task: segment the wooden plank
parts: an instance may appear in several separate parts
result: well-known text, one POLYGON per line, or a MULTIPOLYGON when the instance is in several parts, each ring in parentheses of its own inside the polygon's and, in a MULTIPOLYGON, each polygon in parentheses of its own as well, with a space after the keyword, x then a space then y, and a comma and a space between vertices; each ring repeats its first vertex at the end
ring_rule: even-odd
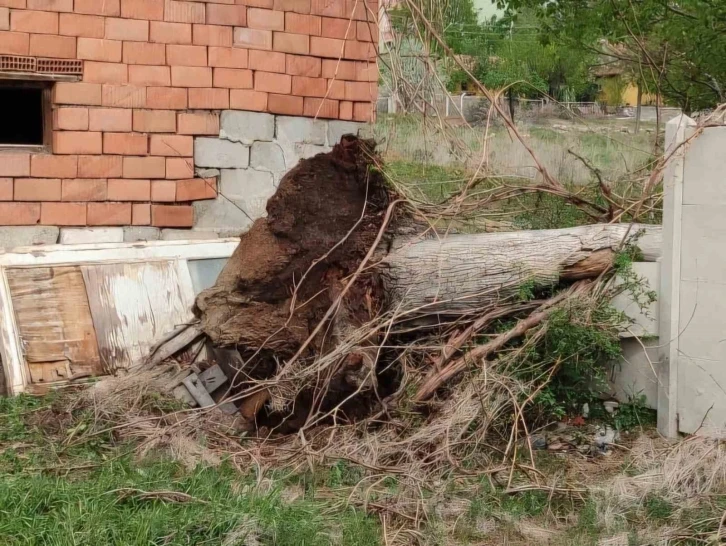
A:
POLYGON ((98 339, 101 361, 106 372, 113 373, 120 369, 127 369, 141 365, 156 341, 179 325, 193 320, 192 308, 193 294, 187 286, 191 281, 180 279, 178 264, 174 260, 163 262, 91 265, 81 267, 86 285, 93 321, 98 339))
POLYGON ((134 243, 103 243, 76 245, 53 245, 15 248, 12 252, 4 253, 0 250, 0 267, 71 265, 78 265, 100 263, 123 263, 145 261, 192 260, 203 259, 230 258, 239 243, 238 237, 205 241, 158 241, 134 243))
POLYGON ((36 383, 54 382, 98 375, 102 373, 96 338, 82 274, 78 267, 41 267, 29 269, 7 269, 8 284, 13 303, 16 323, 23 345, 31 382, 36 383))
POLYGON ((9 286, 7 280, 7 270, 0 266, 0 355, 2 359, 3 371, 5 376, 7 393, 13 396, 20 394, 25 391, 26 386, 29 382, 22 355, 22 347, 18 333, 9 286))

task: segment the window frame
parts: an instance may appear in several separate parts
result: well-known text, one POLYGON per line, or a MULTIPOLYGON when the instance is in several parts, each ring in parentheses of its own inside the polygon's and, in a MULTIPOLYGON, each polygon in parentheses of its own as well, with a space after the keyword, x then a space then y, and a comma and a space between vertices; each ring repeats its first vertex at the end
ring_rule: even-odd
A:
POLYGON ((53 80, 37 79, 25 78, 21 79, 13 78, 9 78, 4 74, 0 74, 0 86, 42 90, 42 109, 43 143, 38 145, 20 144, 9 144, 0 142, 0 151, 8 152, 10 151, 17 152, 52 153, 52 98, 53 80))

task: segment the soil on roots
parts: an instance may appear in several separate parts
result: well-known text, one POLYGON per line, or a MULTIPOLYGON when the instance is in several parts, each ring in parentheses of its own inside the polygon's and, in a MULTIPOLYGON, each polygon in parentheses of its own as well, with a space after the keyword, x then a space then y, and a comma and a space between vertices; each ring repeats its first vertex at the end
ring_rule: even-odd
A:
MULTIPOLYGON (((347 135, 331 152, 302 161, 282 179, 276 193, 267 203, 267 217, 255 222, 220 275, 215 286, 198 296, 197 306, 203 329, 215 347, 235 348, 241 356, 231 373, 236 377, 234 388, 242 392, 255 381, 271 378, 304 345, 372 246, 381 228, 389 200, 384 179, 378 170, 372 167, 376 160, 374 142, 347 135)), ((307 346, 299 360, 304 366, 334 348, 343 335, 368 321, 379 312, 384 292, 374 273, 360 276, 344 298, 335 316, 307 346)), ((344 397, 350 389, 344 380, 345 372, 325 378, 326 400, 344 397)), ((298 396, 295 413, 305 413, 316 396, 310 388, 298 396)), ((353 362, 341 362, 340 367, 363 364, 353 362)))

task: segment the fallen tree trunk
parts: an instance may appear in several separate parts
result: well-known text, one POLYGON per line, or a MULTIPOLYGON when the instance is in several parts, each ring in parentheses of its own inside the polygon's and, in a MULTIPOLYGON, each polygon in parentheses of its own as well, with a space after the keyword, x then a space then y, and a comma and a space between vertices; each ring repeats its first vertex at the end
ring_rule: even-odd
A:
POLYGON ((599 224, 565 229, 453 235, 439 238, 396 240, 394 247, 384 260, 386 267, 384 276, 389 305, 401 312, 430 314, 434 313, 463 314, 493 307, 517 294, 522 286, 539 287, 550 286, 562 281, 597 277, 611 266, 615 253, 627 243, 636 245, 640 249, 644 261, 654 261, 661 256, 661 226, 614 224, 599 224))
MULTIPOLYGON (((380 170, 370 168, 375 161, 373 143, 346 136, 331 152, 303 161, 285 176, 267 207, 268 217, 257 221, 243 239, 213 288, 202 293, 197 300, 201 329, 216 347, 236 347, 244 363, 233 383, 250 385, 247 402, 243 402, 243 411, 251 418, 273 395, 267 386, 260 386, 259 381, 269 381, 277 391, 274 398, 291 402, 306 388, 319 385, 324 393, 311 395, 316 404, 336 391, 338 401, 359 392, 372 375, 375 380, 381 333, 375 326, 361 335, 361 328, 389 312, 397 322, 433 315, 436 323, 444 316, 471 315, 476 318, 516 299, 524 285, 532 291, 565 282, 597 277, 609 269, 617 251, 627 245, 636 244, 647 261, 660 257, 661 230, 658 226, 611 224, 542 231, 449 235, 438 238, 414 234, 423 232, 403 203, 390 196, 380 170)), ((434 379, 418 399, 424 399, 441 381, 434 379)))

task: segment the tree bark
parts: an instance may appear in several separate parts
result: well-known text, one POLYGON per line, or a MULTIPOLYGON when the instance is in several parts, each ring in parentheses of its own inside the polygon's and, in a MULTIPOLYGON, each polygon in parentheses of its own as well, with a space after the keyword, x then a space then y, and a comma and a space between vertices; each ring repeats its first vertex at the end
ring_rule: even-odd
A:
POLYGON ((638 81, 637 86, 637 94, 636 117, 635 132, 637 135, 640 131, 641 122, 642 106, 642 98, 643 92, 642 85, 640 81, 638 81))
POLYGON ((395 239, 393 248, 384 259, 384 286, 388 300, 388 307, 408 316, 437 313, 451 315, 486 310, 512 298, 518 294, 523 286, 539 287, 550 286, 562 281, 597 277, 611 265, 616 251, 626 243, 634 244, 640 249, 644 261, 655 261, 661 254, 662 233, 659 225, 598 224, 565 229, 476 234, 458 234, 439 239, 395 239))

